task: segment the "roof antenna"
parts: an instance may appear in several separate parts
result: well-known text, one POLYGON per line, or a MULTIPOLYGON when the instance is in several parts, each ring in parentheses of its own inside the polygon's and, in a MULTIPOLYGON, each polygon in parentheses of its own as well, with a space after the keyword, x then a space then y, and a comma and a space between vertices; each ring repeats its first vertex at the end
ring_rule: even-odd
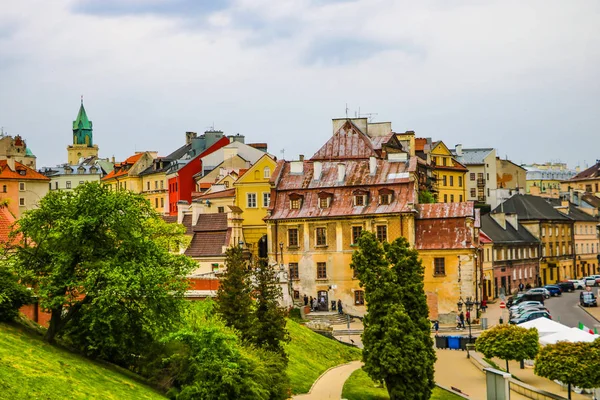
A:
POLYGON ((346 102, 345 107, 345 113, 347 119, 348 117, 348 109, 349 111, 348 106, 348 105, 346 102))

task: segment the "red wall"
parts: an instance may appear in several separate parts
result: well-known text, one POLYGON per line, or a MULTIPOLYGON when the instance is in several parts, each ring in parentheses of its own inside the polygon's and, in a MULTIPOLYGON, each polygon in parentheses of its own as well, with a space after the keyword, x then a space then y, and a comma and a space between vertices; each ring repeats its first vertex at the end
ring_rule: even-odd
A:
POLYGON ((45 327, 48 327, 51 315, 50 313, 44 311, 36 304, 25 305, 25 306, 21 307, 19 311, 23 314, 29 319, 45 327), (37 313, 35 312, 37 307, 37 313))
POLYGON ((176 177, 169 179, 168 183, 169 191, 169 215, 177 215, 177 205, 178 201, 183 200, 190 203, 192 199, 192 192, 195 191, 195 181, 193 177, 196 174, 202 171, 202 165, 201 158, 206 156, 223 147, 231 143, 227 137, 223 137, 216 142, 202 153, 193 159, 178 171, 176 177))

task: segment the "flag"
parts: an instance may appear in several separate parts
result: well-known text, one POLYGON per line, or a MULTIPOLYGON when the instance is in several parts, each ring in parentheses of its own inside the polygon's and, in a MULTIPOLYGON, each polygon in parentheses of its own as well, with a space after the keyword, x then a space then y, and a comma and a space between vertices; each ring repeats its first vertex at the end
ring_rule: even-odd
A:
POLYGON ((583 323, 579 322, 579 329, 580 329, 587 332, 591 334, 593 334, 595 333, 594 330, 591 329, 585 326, 583 323))

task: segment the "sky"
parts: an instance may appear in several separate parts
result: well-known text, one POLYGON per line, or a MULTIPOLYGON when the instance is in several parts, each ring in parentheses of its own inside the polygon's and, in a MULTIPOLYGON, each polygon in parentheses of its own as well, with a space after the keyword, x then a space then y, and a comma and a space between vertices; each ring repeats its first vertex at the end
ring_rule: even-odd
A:
POLYGON ((415 131, 417 136, 443 140, 450 148, 459 143, 465 148, 492 147, 516 163, 563 161, 571 166, 593 164, 600 156, 600 2, 593 0, 485 0, 431 0, 415 1, 387 0, 23 0, 0 0, 0 125, 6 134, 21 135, 37 158, 37 168, 67 162, 66 146, 72 143, 72 121, 76 118, 81 96, 94 127, 94 142, 100 146, 100 156, 121 160, 137 151, 151 150, 165 156, 185 143, 185 131, 203 132, 211 128, 246 136, 246 142, 267 142, 270 154, 288 159, 313 155, 332 134, 331 118, 369 116, 373 122, 391 121, 394 132, 415 131))

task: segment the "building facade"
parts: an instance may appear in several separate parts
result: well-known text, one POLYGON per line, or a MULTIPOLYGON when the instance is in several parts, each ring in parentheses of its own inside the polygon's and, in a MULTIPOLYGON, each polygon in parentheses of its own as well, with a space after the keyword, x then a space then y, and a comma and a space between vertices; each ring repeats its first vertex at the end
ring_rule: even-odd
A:
POLYGON ((492 148, 486 148, 464 149, 459 143, 452 152, 458 162, 465 166, 468 170, 466 177, 466 200, 475 202, 479 204, 486 204, 493 208, 498 204, 497 197, 497 177, 496 150, 492 148))
POLYGON ((595 164, 592 166, 572 177, 567 181, 563 181, 561 185, 563 193, 572 190, 582 193, 590 194, 600 198, 600 160, 597 160, 595 164))
POLYGON ((95 164, 82 164, 78 165, 73 165, 65 164, 54 167, 46 167, 38 171, 49 178, 50 178, 49 186, 49 190, 72 190, 80 185, 91 182, 99 182, 102 176, 102 169, 95 164))
POLYGON ((526 193, 541 197, 552 198, 559 198, 561 190, 561 182, 570 179, 578 173, 568 168, 566 164, 562 163, 549 163, 540 164, 522 165, 527 170, 526 177, 526 193))
POLYGON ((17 219, 26 211, 31 209, 38 208, 40 200, 48 193, 50 178, 49 178, 11 158, 0 160, 0 200, 3 206, 17 219))
POLYGON ((33 154, 23 138, 19 134, 13 137, 4 133, 4 131, 0 131, 0 160, 9 158, 26 166, 33 169, 36 169, 36 156, 33 154))
POLYGON ((142 177, 140 174, 153 164, 154 160, 157 156, 156 152, 147 152, 138 152, 134 155, 129 157, 124 161, 119 163, 115 163, 113 170, 100 180, 112 190, 129 190, 136 193, 142 193, 142 177))
POLYGON ((438 202, 443 203, 449 203, 462 202, 466 201, 466 185, 465 181, 467 168, 456 160, 450 151, 441 140, 432 144, 430 152, 430 159, 433 170, 433 175, 435 183, 434 188, 434 194, 438 202))

